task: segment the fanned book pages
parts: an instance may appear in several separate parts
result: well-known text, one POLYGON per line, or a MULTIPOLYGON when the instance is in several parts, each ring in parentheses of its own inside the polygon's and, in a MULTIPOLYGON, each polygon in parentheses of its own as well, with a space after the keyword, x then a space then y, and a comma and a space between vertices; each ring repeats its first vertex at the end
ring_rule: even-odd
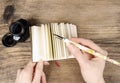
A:
POLYGON ((76 25, 72 24, 64 23, 53 23, 49 24, 42 24, 39 26, 33 26, 31 27, 31 31, 32 47, 32 58, 33 62, 38 62, 40 60, 46 61, 57 60, 65 59, 69 58, 73 58, 73 56, 69 53, 67 49, 64 41, 60 39, 53 35, 54 34, 60 35, 60 36, 68 38, 75 37, 77 37, 77 30, 76 25))

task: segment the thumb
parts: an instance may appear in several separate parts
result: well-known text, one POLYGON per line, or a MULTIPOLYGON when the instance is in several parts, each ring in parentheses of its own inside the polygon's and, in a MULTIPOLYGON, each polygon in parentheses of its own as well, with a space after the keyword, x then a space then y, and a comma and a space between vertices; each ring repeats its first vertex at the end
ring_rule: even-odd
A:
POLYGON ((72 44, 68 42, 66 42, 66 45, 71 54, 73 54, 73 55, 77 60, 80 65, 85 64, 87 60, 82 53, 79 48, 78 48, 72 44))

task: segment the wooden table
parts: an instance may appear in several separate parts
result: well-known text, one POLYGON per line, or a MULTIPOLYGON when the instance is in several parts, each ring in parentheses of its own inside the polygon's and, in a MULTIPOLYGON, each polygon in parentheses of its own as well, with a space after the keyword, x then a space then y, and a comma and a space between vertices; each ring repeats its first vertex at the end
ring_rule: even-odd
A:
MULTIPOLYGON (((38 26, 40 23, 59 22, 67 22, 75 24, 78 26, 78 33, 79 37, 86 38, 93 40, 93 41, 101 46, 101 47, 109 52, 109 57, 110 57, 119 61, 120 61, 120 1, 118 0, 17 0, 15 3, 15 10, 16 8, 15 14, 13 20, 16 21, 16 20, 21 18, 28 19, 32 22, 35 22, 38 26)), ((13 47, 8 48, 3 46, 1 42, 0 40, 0 83, 14 83, 15 78, 17 69, 23 67, 31 58, 31 42, 29 38, 25 43, 20 43, 13 47)), ((45 66, 45 71, 47 78, 48 83, 84 83, 84 82, 79 70, 79 67, 75 59, 71 59, 67 60, 64 60, 60 61, 60 63, 61 67, 56 67, 53 61, 50 66, 45 66)), ((120 67, 114 65, 109 63, 107 63, 105 68, 104 77, 106 81, 106 83, 120 83, 120 67)), ((4 11, 5 6, 11 4, 13 0, 1 0, 0 3, 0 39, 1 41, 3 35, 7 33, 8 31, 9 24, 5 24, 2 20, 2 15, 4 11)))

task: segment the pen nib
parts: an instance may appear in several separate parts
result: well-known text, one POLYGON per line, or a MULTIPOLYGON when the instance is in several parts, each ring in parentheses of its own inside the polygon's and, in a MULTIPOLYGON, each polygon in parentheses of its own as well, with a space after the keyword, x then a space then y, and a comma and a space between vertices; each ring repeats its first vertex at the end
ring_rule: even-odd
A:
POLYGON ((65 38, 56 34, 52 34, 55 36, 59 38, 60 39, 65 39, 65 38))

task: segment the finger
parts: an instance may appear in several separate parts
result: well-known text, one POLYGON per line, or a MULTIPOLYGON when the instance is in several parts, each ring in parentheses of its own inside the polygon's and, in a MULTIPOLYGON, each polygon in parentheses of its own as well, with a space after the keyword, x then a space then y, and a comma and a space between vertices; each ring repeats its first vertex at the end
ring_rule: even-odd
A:
POLYGON ((91 61, 95 62, 97 64, 98 63, 100 65, 102 66, 100 67, 105 66, 105 62, 106 62, 104 59, 100 58, 93 58, 91 61))
POLYGON ((20 69, 18 69, 17 72, 18 76, 20 74, 22 70, 20 69))
POLYGON ((46 83, 46 77, 44 72, 43 72, 41 81, 43 82, 41 83, 46 83))
POLYGON ((107 52, 99 47, 99 46, 92 41, 87 39, 81 38, 72 38, 69 40, 75 41, 73 42, 79 43, 92 49, 105 55, 107 54, 107 52))
POLYGON ((82 52, 86 59, 91 60, 93 57, 94 59, 94 56, 90 54, 83 51, 84 52, 82 52))
POLYGON ((31 60, 24 68, 23 70, 28 72, 31 73, 32 73, 34 68, 36 64, 37 63, 33 63, 31 60))
POLYGON ((44 61, 44 65, 50 65, 50 63, 46 61, 44 61))
POLYGON ((31 60, 24 68, 21 72, 21 73, 24 79, 25 78, 31 80, 32 80, 33 76, 34 68, 36 64, 37 63, 33 63, 31 60))
POLYGON ((17 78, 19 76, 22 70, 23 69, 18 69, 17 72, 17 78))
POLYGON ((78 48, 72 44, 71 45, 68 41, 68 43, 66 43, 66 45, 71 54, 73 54, 74 57, 75 55, 75 57, 80 64, 83 64, 87 62, 87 60, 81 52, 79 48, 78 48))
POLYGON ((33 82, 34 83, 40 83, 41 78, 43 70, 43 61, 39 61, 36 66, 35 71, 33 82))

